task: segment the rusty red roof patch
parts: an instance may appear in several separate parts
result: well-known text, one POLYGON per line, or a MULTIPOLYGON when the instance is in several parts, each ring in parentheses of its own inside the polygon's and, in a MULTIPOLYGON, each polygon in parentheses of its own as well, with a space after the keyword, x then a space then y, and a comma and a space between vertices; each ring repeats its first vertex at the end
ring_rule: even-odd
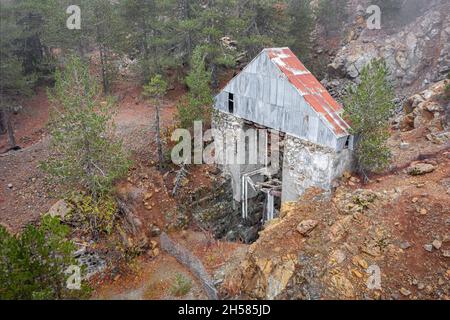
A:
POLYGON ((270 59, 283 73, 305 99, 310 106, 328 122, 336 135, 349 135, 347 130, 351 127, 344 121, 340 115, 342 107, 328 92, 323 86, 295 55, 289 48, 273 48, 266 50, 270 59))

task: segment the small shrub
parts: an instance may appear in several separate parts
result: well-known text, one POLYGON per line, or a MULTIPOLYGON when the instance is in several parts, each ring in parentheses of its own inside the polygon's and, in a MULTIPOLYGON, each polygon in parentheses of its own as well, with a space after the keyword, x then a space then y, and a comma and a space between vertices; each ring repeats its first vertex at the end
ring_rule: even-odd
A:
POLYGON ((368 209, 370 204, 374 202, 376 200, 377 196, 376 194, 368 191, 361 191, 363 192, 358 192, 353 198, 353 203, 359 205, 363 210, 368 209))
POLYGON ((9 234, 4 227, 0 225, 0 300, 7 300, 11 299, 20 300, 65 299, 88 298, 89 288, 82 285, 81 290, 71 290, 67 288, 66 283, 70 275, 65 273, 69 266, 78 265, 72 254, 76 248, 74 244, 66 238, 69 232, 69 228, 61 224, 58 218, 53 218, 49 216, 44 216, 39 227, 28 225, 22 234, 16 236, 9 234))
POLYGON ((178 273, 176 276, 174 281, 170 289, 171 294, 178 297, 184 296, 190 291, 192 287, 192 283, 189 279, 182 275, 182 274, 178 273))
POLYGON ((67 200, 72 210, 64 219, 67 223, 83 229, 84 230, 91 233, 105 233, 110 234, 113 229, 116 216, 118 210, 116 201, 110 196, 105 196, 97 200, 93 196, 84 194, 78 194, 74 193, 67 200))
POLYGON ((202 105, 195 99, 190 99, 184 96, 177 105, 177 112, 176 119, 178 122, 180 127, 185 129, 189 129, 193 128, 194 121, 202 121, 207 125, 210 121, 211 113, 210 109, 202 105))

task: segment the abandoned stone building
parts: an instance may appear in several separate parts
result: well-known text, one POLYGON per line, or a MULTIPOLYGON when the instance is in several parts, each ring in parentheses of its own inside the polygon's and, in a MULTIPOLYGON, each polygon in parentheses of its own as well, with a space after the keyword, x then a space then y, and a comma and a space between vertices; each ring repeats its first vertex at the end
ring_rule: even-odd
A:
MULTIPOLYGON (((245 219, 249 200, 264 192, 266 201, 264 219, 269 220, 275 217, 279 206, 286 202, 295 201, 310 187, 319 187, 328 192, 332 190, 333 182, 351 167, 353 137, 349 133, 349 126, 342 118, 342 106, 336 102, 323 86, 305 67, 289 48, 266 48, 236 76, 231 80, 215 98, 213 121, 214 139, 219 140, 229 132, 236 132, 250 128, 265 129, 270 132, 276 132, 281 138, 277 148, 280 164, 278 172, 267 170, 272 164, 268 162, 253 164, 241 163, 237 164, 224 162, 222 166, 223 171, 231 176, 234 200, 242 203, 242 214, 245 219)), ((265 139, 265 152, 272 148, 270 139, 265 139)), ((216 149, 223 146, 216 145, 216 149)))

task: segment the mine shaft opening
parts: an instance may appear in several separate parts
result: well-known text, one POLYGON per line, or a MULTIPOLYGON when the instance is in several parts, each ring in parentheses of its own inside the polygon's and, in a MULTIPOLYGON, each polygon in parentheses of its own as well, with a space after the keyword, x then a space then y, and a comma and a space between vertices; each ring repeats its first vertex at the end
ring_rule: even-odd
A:
MULTIPOLYGON (((281 209, 281 203, 284 149, 285 134, 272 129, 245 120, 242 129, 254 129, 267 132, 266 142, 259 140, 255 142, 262 145, 259 149, 267 151, 267 160, 256 164, 221 164, 217 166, 216 178, 212 188, 207 195, 203 194, 191 199, 189 209, 197 226, 201 229, 212 233, 216 239, 220 239, 231 242, 239 242, 250 244, 256 241, 259 237, 259 233, 267 222, 278 217, 281 209), (272 141, 276 141, 277 136, 278 142, 273 145, 272 141), (243 196, 244 188, 248 190, 243 196), (277 170, 267 170, 273 167, 277 170), (243 214, 245 208, 245 217, 243 214)), ((249 148, 245 146, 247 160, 249 148)))

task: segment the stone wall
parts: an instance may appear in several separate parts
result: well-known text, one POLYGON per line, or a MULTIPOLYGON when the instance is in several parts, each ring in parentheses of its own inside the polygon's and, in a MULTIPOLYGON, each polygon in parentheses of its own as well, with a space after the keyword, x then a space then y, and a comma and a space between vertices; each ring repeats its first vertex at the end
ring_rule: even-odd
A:
POLYGON ((331 191, 334 180, 342 175, 347 170, 351 170, 351 151, 347 149, 337 152, 329 148, 320 146, 295 137, 287 135, 284 144, 284 152, 282 186, 282 202, 297 201, 299 197, 310 187, 317 187, 327 191, 331 191))
MULTIPOLYGON (((221 142, 218 141, 223 141, 227 132, 234 130, 236 132, 243 128, 243 120, 230 114, 214 110, 212 121, 212 129, 217 130, 214 134, 215 147, 216 157, 219 153, 219 150, 222 146, 221 142)), ((230 176, 233 189, 233 197, 235 201, 240 201, 241 193, 241 182, 240 184, 241 170, 240 165, 231 165, 219 164, 219 166, 223 172, 225 176, 230 176)))
POLYGON ((212 128, 224 133, 228 129, 239 129, 243 127, 243 123, 244 123, 243 119, 237 117, 229 113, 222 112, 217 110, 213 110, 212 121, 212 128))
MULTIPOLYGON (((225 139, 226 134, 231 134, 235 139, 239 139, 240 131, 248 129, 244 123, 244 120, 231 114, 215 110, 212 119, 212 129, 216 130, 214 139, 215 143, 215 151, 217 156, 222 144, 221 140, 225 139)), ((243 174, 259 169, 263 166, 255 164, 227 164, 221 163, 219 166, 225 175, 231 177, 233 189, 233 196, 234 200, 240 202, 241 200, 241 178, 243 174)), ((250 187, 249 192, 249 198, 254 198, 257 194, 253 192, 250 187)), ((223 153, 223 159, 226 160, 226 155, 223 153)), ((218 156, 221 160, 222 156, 218 156)), ((258 180, 258 177, 254 178, 258 180)))

